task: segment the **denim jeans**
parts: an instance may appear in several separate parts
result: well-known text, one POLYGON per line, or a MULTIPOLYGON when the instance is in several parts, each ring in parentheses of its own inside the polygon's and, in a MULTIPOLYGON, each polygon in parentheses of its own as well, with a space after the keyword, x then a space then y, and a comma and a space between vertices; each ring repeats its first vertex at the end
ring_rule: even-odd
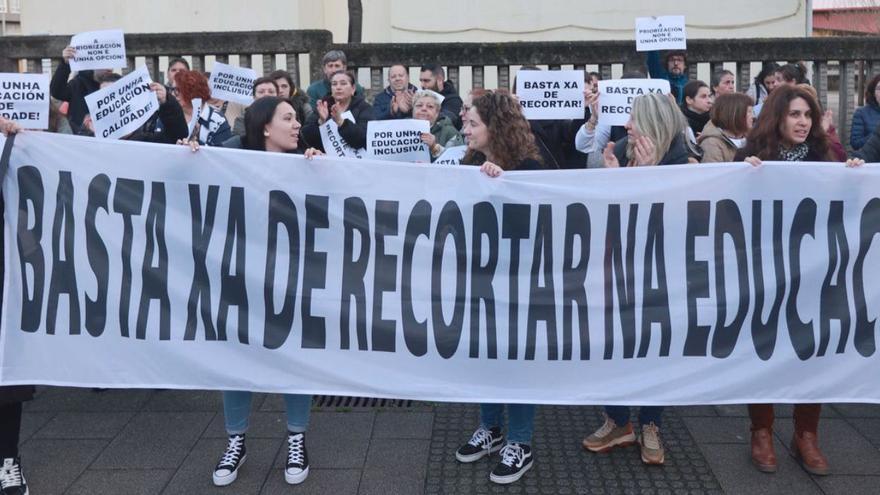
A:
MULTIPOLYGON (((641 427, 653 422, 658 428, 662 426, 662 418, 663 406, 641 406, 639 413, 639 423, 641 427)), ((605 406, 605 413, 619 426, 623 426, 630 422, 630 408, 627 406, 605 406)))
MULTIPOLYGON (((223 403, 226 431, 230 435, 247 433, 253 393, 248 391, 223 391, 223 403)), ((287 426, 288 431, 296 433, 306 432, 308 424, 312 399, 312 395, 305 395, 283 394, 286 406, 287 426)))
MULTIPOLYGON (((519 443, 529 445, 533 434, 536 408, 535 404, 507 404, 508 415, 509 419, 508 438, 508 443, 519 443)), ((500 427, 503 431, 504 423, 504 408, 505 404, 480 404, 480 422, 481 426, 487 429, 494 427, 500 427)))

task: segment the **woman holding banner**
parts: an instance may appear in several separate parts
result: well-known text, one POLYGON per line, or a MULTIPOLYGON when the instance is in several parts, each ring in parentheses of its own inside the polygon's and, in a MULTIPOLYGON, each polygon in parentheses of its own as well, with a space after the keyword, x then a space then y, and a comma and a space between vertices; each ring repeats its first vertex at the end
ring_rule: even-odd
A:
MULTIPOLYGON (((506 170, 534 170, 543 168, 540 155, 528 122, 523 115, 519 103, 506 92, 487 91, 479 96, 475 96, 463 120, 463 133, 467 141, 468 149, 461 163, 481 166, 482 172, 491 177, 498 177, 506 170)), ((517 481, 533 466, 533 454, 530 445, 533 431, 536 406, 532 404, 506 404, 509 419, 508 438, 505 445, 502 431, 504 424, 504 404, 480 404, 480 424, 470 439, 456 451, 456 459, 463 463, 473 462, 500 450, 502 459, 491 472, 490 481, 501 484, 508 484, 517 481)))
POLYGON ((181 71, 175 76, 179 98, 188 126, 190 138, 196 138, 200 144, 211 146, 219 146, 225 141, 232 137, 232 127, 226 116, 226 102, 212 98, 208 80, 204 75, 196 71, 181 71), (198 104, 198 109, 194 104, 198 104))
MULTIPOLYGON (((224 143, 225 147, 281 153, 298 153, 300 124, 296 118, 296 112, 288 101, 279 97, 267 96, 256 100, 245 112, 245 135, 240 138, 236 136, 224 143)), ((228 436, 227 446, 213 472, 213 483, 217 486, 227 486, 236 480, 239 469, 246 459, 245 437, 248 427, 253 393, 249 391, 223 391, 223 405, 225 425, 228 436)), ((309 464, 305 443, 305 434, 308 425, 312 398, 308 395, 284 394, 287 419, 287 438, 288 452, 284 476, 287 484, 300 484, 308 477, 309 464)), ((310 147, 303 154, 310 159, 323 153, 310 147)), ((198 150, 198 141, 180 142, 180 144, 192 146, 193 151, 198 150)))
POLYGON ((373 107, 362 97, 356 95, 356 82, 353 74, 345 71, 336 71, 330 77, 331 94, 318 101, 314 112, 308 120, 302 131, 304 139, 308 145, 326 152, 319 127, 331 119, 338 127, 339 136, 353 149, 362 149, 366 147, 368 122, 376 119, 373 107))
MULTIPOLYGON (((754 166, 760 166, 763 160, 794 162, 808 161, 831 162, 837 161, 829 138, 821 123, 822 113, 819 105, 809 91, 797 86, 783 85, 775 89, 765 100, 762 115, 748 135, 746 146, 737 152, 736 160, 743 159, 754 166)), ((826 475, 830 473, 828 461, 819 449, 817 433, 822 404, 796 404, 793 413, 794 433, 791 443, 791 452, 805 471, 815 475, 826 475)), ((756 468, 763 472, 775 472, 777 467, 772 430, 774 421, 774 409, 772 404, 749 404, 751 423, 751 459, 756 468)), ((865 162, 857 159, 847 161, 847 166, 859 166, 865 162)))
MULTIPOLYGON (((629 120, 626 125, 627 136, 617 143, 609 142, 604 152, 605 166, 609 168, 682 164, 688 163, 688 152, 685 142, 686 120, 670 96, 654 93, 635 97, 629 120)), ((630 408, 626 406, 605 406, 605 422, 601 427, 582 441, 582 447, 593 452, 605 452, 617 447, 629 446, 639 441, 641 460, 646 464, 661 465, 665 463, 665 451, 660 434, 663 406, 640 406, 639 419, 642 434, 637 437, 630 419, 630 408)), ((644 305, 649 306, 653 301, 643 301, 644 305)))

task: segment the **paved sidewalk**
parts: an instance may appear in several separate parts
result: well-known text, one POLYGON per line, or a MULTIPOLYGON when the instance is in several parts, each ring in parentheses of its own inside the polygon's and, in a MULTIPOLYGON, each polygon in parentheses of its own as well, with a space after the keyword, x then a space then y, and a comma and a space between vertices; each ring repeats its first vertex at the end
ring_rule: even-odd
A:
POLYGON ((22 433, 24 467, 34 495, 89 494, 369 494, 630 494, 777 493, 858 495, 880 493, 880 405, 834 405, 824 407, 819 438, 835 474, 824 478, 809 476, 797 466, 785 448, 792 432, 790 405, 777 407, 777 454, 781 465, 775 475, 760 474, 750 466, 748 454, 748 420, 745 406, 712 406, 669 408, 664 415, 663 437, 668 451, 665 467, 644 467, 635 447, 597 455, 580 448, 581 438, 601 424, 599 407, 539 407, 534 442, 536 466, 518 483, 504 488, 490 483, 487 476, 498 456, 464 466, 455 461, 453 452, 469 435, 478 421, 476 405, 390 401, 380 407, 364 404, 320 404, 314 408, 307 442, 311 463, 310 477, 300 486, 285 485, 282 472, 285 455, 283 403, 279 395, 256 395, 248 441, 248 459, 234 485, 219 490, 211 485, 211 470, 225 445, 220 396, 217 392, 135 390, 95 392, 89 390, 40 387, 36 400, 26 405, 22 433))

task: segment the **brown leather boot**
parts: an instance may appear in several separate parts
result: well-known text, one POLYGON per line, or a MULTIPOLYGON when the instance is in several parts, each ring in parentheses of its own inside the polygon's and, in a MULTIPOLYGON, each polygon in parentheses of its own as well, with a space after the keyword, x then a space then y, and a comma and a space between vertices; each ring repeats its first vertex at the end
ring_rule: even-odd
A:
POLYGON ((759 471, 767 473, 775 473, 777 470, 777 461, 774 448, 772 431, 767 427, 751 431, 751 459, 753 464, 759 471))
POLYGON ((830 474, 830 469, 827 460, 819 449, 817 435, 813 432, 806 432, 795 433, 792 440, 791 447, 792 454, 804 470, 811 474, 822 476, 830 474))

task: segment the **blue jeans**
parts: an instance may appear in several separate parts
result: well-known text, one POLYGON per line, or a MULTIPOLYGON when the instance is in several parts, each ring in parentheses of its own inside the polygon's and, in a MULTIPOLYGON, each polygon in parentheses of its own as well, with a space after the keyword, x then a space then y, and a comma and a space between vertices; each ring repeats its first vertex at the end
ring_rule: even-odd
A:
MULTIPOLYGON (((223 405, 225 421, 225 427, 229 435, 242 434, 247 432, 253 393, 249 391, 223 391, 223 405)), ((286 405, 287 425, 288 431, 296 433, 306 432, 308 424, 312 399, 312 395, 305 395, 283 394, 286 405)))
MULTIPOLYGON (((529 445, 533 434, 536 408, 535 404, 507 404, 509 420, 508 437, 508 443, 519 443, 529 445)), ((503 429, 504 423, 504 404, 480 404, 480 425, 487 429, 498 427, 503 429)))
MULTIPOLYGON (((639 423, 641 427, 653 422, 658 428, 662 426, 662 418, 663 406, 641 406, 639 413, 639 423)), ((623 426, 630 422, 630 408, 627 406, 605 406, 605 413, 619 426, 623 426)))

